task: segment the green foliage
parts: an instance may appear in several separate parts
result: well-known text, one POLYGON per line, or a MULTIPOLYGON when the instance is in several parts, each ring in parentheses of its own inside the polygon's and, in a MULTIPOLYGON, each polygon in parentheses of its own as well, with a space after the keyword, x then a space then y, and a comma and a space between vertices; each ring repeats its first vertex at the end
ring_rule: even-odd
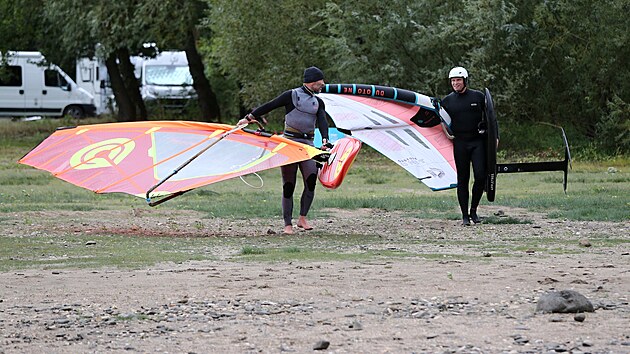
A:
MULTIPOLYGON (((629 25, 625 14, 629 7, 623 0, 595 3, 584 1, 514 1, 492 0, 444 1, 429 0, 412 2, 396 0, 385 3, 360 1, 332 2, 286 1, 281 2, 274 13, 258 4, 222 1, 215 1, 209 22, 215 34, 212 53, 225 73, 229 73, 242 86, 240 92, 247 107, 259 104, 297 83, 302 69, 313 63, 325 69, 327 81, 379 84, 401 87, 436 96, 445 96, 449 91, 446 74, 454 65, 464 65, 470 70, 472 87, 489 87, 494 93, 496 108, 502 122, 524 124, 541 121, 575 128, 575 141, 591 141, 610 152, 610 134, 602 127, 609 127, 607 120, 614 119, 616 126, 627 127, 628 118, 618 114, 621 102, 629 102, 630 80, 628 71, 619 70, 624 59, 628 57, 629 25), (297 12, 284 12, 288 3, 303 10, 297 12)), ((534 134, 515 135, 513 144, 526 147, 535 140, 527 139, 534 134)))
MULTIPOLYGON (((557 127, 547 124, 543 124, 546 122, 536 123, 526 122, 522 123, 509 121, 499 125, 501 130, 499 148, 510 161, 525 156, 534 156, 538 158, 549 159, 549 158, 564 159, 564 144, 561 130, 557 127)), ((572 130, 566 132, 572 151, 580 141, 578 133, 572 130)))
POLYGON ((55 38, 49 38, 49 35, 54 35, 41 9, 45 1, 39 0, 0 0, 0 53, 4 53, 10 50, 15 51, 44 51, 48 48, 55 48, 55 38))
POLYGON ((223 72, 229 75, 239 83, 244 107, 254 107, 274 97, 284 90, 301 85, 304 68, 313 65, 320 67, 326 73, 330 67, 330 61, 318 50, 316 44, 319 34, 311 29, 312 25, 321 19, 312 13, 324 4, 323 0, 312 1, 290 0, 275 1, 273 7, 266 2, 246 2, 223 0, 212 1, 210 19, 207 24, 214 33, 212 40, 212 54, 220 64, 223 72))
POLYGON ((519 39, 522 46, 518 56, 511 58, 522 67, 516 71, 523 73, 526 80, 521 88, 521 99, 509 101, 514 105, 514 115, 533 120, 541 119, 549 121, 569 122, 579 128, 583 135, 592 133, 593 127, 606 110, 607 103, 615 92, 621 93, 621 97, 628 97, 630 87, 628 73, 617 70, 628 55, 628 47, 623 44, 628 42, 628 22, 624 13, 627 9, 627 2, 615 1, 594 3, 586 1, 538 1, 522 23, 525 29, 519 39), (621 31, 604 30, 615 26, 625 29, 621 31))
MULTIPOLYGON (((439 97, 444 96, 450 91, 446 77, 448 70, 457 64, 469 68, 472 88, 490 87, 494 95, 496 107, 502 127, 525 127, 532 122, 547 122, 573 129, 569 142, 576 145, 576 156, 594 156, 600 160, 607 155, 627 154, 629 149, 630 71, 623 69, 630 54, 630 22, 626 19, 630 6, 626 0, 612 0, 603 2, 558 0, 511 1, 501 0, 436 0, 375 2, 352 0, 342 2, 294 0, 279 0, 271 6, 265 1, 196 0, 190 2, 138 0, 122 2, 96 2, 22 0, 14 1, 0 0, 0 49, 42 50, 49 60, 59 64, 72 63, 76 57, 94 53, 95 43, 101 43, 102 56, 121 46, 138 52, 147 41, 157 43, 158 47, 181 48, 182 34, 193 26, 199 48, 205 57, 206 71, 227 121, 234 122, 243 112, 268 100, 285 90, 299 85, 304 67, 316 65, 325 71, 327 81, 392 85, 439 97)), ((532 134, 519 129, 508 144, 515 147, 542 145, 532 134)), ((282 112, 275 112, 273 117, 281 122, 282 112)))
POLYGON ((598 136, 602 150, 611 154, 626 154, 630 153, 630 103, 622 100, 618 95, 614 95, 611 101, 608 103, 609 113, 598 122, 596 127, 598 136))

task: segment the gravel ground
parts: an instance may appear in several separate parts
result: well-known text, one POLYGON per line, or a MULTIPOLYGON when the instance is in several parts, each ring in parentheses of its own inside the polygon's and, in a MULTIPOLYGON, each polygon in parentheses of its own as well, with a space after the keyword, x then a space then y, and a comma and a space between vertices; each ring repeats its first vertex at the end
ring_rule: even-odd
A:
MULTIPOLYGON (((318 239, 319 235, 335 233, 341 238, 361 232, 378 236, 383 242, 338 249, 339 253, 360 253, 369 250, 403 251, 415 257, 374 257, 368 261, 273 262, 239 261, 233 257, 239 250, 230 248, 213 250, 219 260, 161 264, 145 269, 36 269, 0 273, 0 353, 121 353, 146 352, 179 353, 313 353, 630 353, 630 222, 618 223, 564 221, 521 210, 503 210, 487 207, 483 211, 530 220, 531 224, 483 224, 465 228, 452 220, 417 219, 406 215, 373 210, 337 211, 334 216, 312 220, 316 231, 300 231, 289 237, 318 239), (536 314, 537 299, 547 292, 567 289, 578 291, 591 301, 596 310, 582 317, 571 314, 536 314), (520 238, 530 241, 522 247, 514 247, 520 238), (612 238, 623 242, 601 242, 612 238)), ((111 231, 136 236, 221 237, 249 237, 257 241, 281 230, 278 220, 231 221, 202 218, 188 211, 169 212, 168 220, 159 212, 139 210, 123 217, 113 212, 44 212, 15 214, 3 225, 5 237, 32 235, 43 230, 51 234, 84 233, 97 235, 111 231), (161 221, 170 223, 158 231, 138 226, 161 221), (39 220, 27 230, 19 221, 26 218, 39 220), (52 221, 72 215, 72 222, 58 226, 52 221)))

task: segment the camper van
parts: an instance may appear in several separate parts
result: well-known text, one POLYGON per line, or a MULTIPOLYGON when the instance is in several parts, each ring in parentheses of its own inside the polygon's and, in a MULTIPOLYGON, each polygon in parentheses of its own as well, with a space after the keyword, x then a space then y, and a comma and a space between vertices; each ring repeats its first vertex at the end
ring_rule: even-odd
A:
MULTIPOLYGON (((135 69, 134 73, 140 84, 140 92, 144 101, 148 103, 155 102, 166 108, 182 108, 192 99, 197 97, 192 85, 193 81, 189 69, 185 51, 164 51, 154 58, 150 58, 135 56, 130 58, 135 69)), ((95 58, 80 58, 77 62, 77 81, 80 87, 95 96, 95 102, 98 113, 111 112, 114 105, 113 96, 106 67, 102 59, 95 58)))
POLYGON ((131 61, 135 63, 136 75, 140 80, 141 84, 141 94, 143 99, 148 103, 157 102, 166 108, 181 108, 187 104, 189 100, 197 98, 196 93, 192 86, 193 82, 189 69, 187 58, 185 52, 181 51, 164 51, 154 58, 149 58, 133 57, 131 61))
POLYGON ((94 103, 96 107, 96 114, 99 115, 105 113, 114 114, 115 100, 110 85, 106 67, 104 61, 90 58, 79 58, 76 63, 76 81, 80 88, 86 91, 94 97, 94 103))
POLYGON ((45 64, 45 57, 39 52, 7 52, 6 62, 5 66, 0 65, 0 116, 32 116, 37 115, 58 117, 67 115, 77 118, 95 115, 94 97, 80 87, 62 70, 54 64, 45 64))

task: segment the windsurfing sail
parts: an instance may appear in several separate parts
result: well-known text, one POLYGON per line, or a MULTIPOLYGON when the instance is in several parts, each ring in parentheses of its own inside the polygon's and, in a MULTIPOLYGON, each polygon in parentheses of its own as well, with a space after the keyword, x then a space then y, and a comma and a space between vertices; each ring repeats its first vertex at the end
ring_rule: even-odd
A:
POLYGON ((121 192, 149 199, 156 197, 167 198, 202 186, 232 178, 292 163, 310 159, 327 153, 316 148, 275 135, 238 129, 228 125, 198 122, 176 121, 147 121, 88 125, 59 129, 17 162, 51 172, 54 176, 71 183, 98 193, 121 192))
POLYGON ((450 125, 450 116, 439 104, 439 100, 412 91, 382 86, 354 84, 326 84, 319 97, 324 100, 327 112, 340 130, 369 145, 395 162, 433 190, 442 190, 456 187, 457 177, 454 160, 452 142, 447 136, 450 125))

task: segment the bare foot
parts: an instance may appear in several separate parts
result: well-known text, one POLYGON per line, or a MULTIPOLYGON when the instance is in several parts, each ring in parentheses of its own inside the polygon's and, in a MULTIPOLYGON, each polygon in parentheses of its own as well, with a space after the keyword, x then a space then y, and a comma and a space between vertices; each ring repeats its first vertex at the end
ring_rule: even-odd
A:
POLYGON ((303 229, 306 230, 311 230, 314 228, 312 227, 311 227, 306 219, 306 217, 302 216, 300 216, 297 225, 298 227, 303 229))
POLYGON ((288 225, 284 227, 284 229, 283 233, 286 234, 294 234, 293 228, 292 225, 288 225))

